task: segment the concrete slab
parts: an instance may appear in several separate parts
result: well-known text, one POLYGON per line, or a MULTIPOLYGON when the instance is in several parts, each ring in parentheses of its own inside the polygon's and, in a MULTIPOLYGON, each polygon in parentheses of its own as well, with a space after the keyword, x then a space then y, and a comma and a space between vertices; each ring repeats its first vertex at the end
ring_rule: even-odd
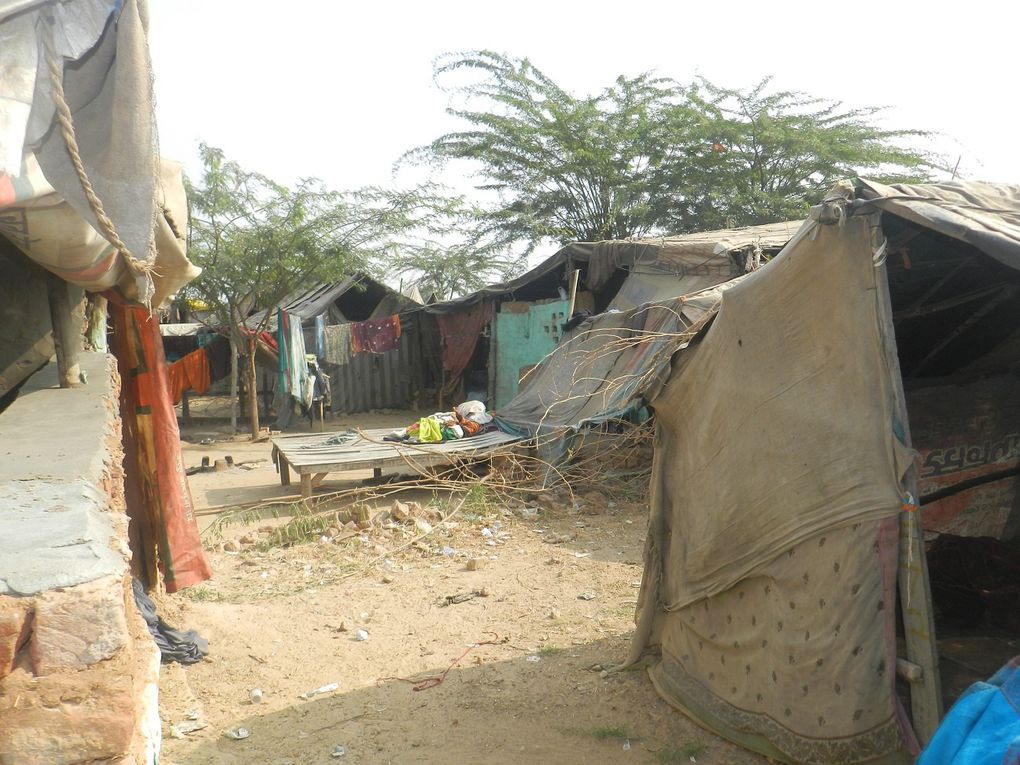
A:
POLYGON ((107 575, 123 573, 127 567, 123 542, 118 539, 107 498, 102 490, 103 470, 111 458, 106 441, 113 419, 119 416, 119 402, 111 379, 115 361, 107 354, 83 353, 79 361, 90 383, 74 390, 56 388, 56 370, 53 364, 30 378, 17 399, 0 417, 0 594, 31 595, 50 589, 84 583, 107 575))

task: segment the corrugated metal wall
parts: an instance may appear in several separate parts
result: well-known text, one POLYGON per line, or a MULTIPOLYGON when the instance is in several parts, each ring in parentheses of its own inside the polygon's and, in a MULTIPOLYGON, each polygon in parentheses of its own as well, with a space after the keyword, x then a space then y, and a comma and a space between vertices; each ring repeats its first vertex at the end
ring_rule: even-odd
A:
POLYGON ((348 363, 343 365, 325 364, 325 370, 331 377, 333 412, 355 413, 378 409, 406 409, 433 406, 426 393, 431 383, 431 370, 439 353, 437 341, 434 351, 429 350, 435 339, 426 324, 434 319, 422 313, 401 314, 401 334, 399 348, 380 354, 365 352, 353 355, 348 363))

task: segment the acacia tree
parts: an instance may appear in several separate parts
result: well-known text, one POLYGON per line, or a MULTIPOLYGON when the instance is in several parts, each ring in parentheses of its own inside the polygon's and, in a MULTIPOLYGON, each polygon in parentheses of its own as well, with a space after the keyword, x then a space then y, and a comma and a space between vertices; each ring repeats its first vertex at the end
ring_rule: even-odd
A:
POLYGON ((685 89, 682 107, 666 111, 672 144, 657 170, 654 217, 659 228, 677 233, 798 219, 839 180, 865 175, 886 183, 926 181, 942 163, 941 158, 912 146, 930 135, 920 130, 889 130, 876 125, 879 107, 845 108, 841 102, 818 98, 792 91, 770 91, 771 77, 746 90, 721 88, 702 78, 685 89))
POLYGON ((434 197, 442 204, 437 206, 436 215, 424 222, 422 227, 393 243, 384 265, 386 272, 395 278, 415 282, 423 296, 433 294, 442 301, 469 293, 489 284, 504 281, 518 274, 523 266, 522 259, 511 254, 500 237, 490 235, 485 225, 479 225, 485 216, 479 209, 468 205, 462 197, 434 197))
POLYGON ((501 243, 524 242, 526 256, 544 239, 589 241, 638 235, 650 231, 655 222, 649 217, 652 185, 649 169, 658 165, 667 145, 661 111, 678 92, 670 82, 647 75, 620 79, 596 96, 575 98, 526 60, 515 59, 490 51, 446 55, 436 62, 436 82, 452 77, 480 75, 481 79, 451 86, 451 94, 465 106, 451 106, 447 111, 468 123, 469 129, 442 135, 431 143, 406 153, 403 161, 443 164, 452 160, 468 160, 477 168, 478 188, 495 193, 499 200, 481 219, 482 228, 501 243))
POLYGON ((446 134, 404 155, 404 160, 442 164, 457 160, 473 165, 481 189, 496 192, 497 202, 488 208, 479 225, 509 241, 522 240, 530 251, 543 239, 591 241, 700 230, 796 218, 838 179, 869 172, 878 179, 923 180, 938 166, 939 159, 906 145, 925 136, 920 130, 884 130, 875 124, 879 108, 844 109, 839 103, 788 91, 770 92, 768 78, 746 91, 720 88, 702 79, 687 87, 649 74, 621 78, 597 95, 579 98, 564 90, 529 62, 488 51, 449 54, 436 61, 435 76, 440 85, 451 77, 459 80, 449 88, 454 103, 447 111, 467 123, 467 129, 446 134))
POLYGON ((255 363, 256 334, 265 330, 273 318, 273 310, 288 295, 312 281, 330 281, 361 269, 387 249, 387 235, 415 226, 432 205, 430 196, 419 190, 399 194, 371 188, 345 194, 328 190, 317 180, 303 180, 291 190, 260 174, 242 169, 219 149, 202 144, 199 151, 204 166, 199 183, 187 182, 191 213, 189 225, 189 256, 204 272, 186 288, 184 295, 199 298, 211 308, 212 321, 227 325, 235 360, 231 384, 231 425, 236 427, 237 347, 247 349, 247 379, 253 438, 259 433, 255 363), (260 310, 265 311, 253 325, 248 317, 260 310))

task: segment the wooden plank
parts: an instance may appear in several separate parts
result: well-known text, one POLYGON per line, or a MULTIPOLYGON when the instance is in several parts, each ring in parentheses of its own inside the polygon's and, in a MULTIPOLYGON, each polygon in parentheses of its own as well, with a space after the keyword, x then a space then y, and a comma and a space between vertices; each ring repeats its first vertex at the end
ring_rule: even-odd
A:
POLYGON ((344 444, 323 446, 322 442, 338 434, 277 436, 272 439, 273 447, 280 452, 282 460, 301 474, 323 473, 369 469, 380 472, 384 467, 406 467, 419 470, 435 465, 452 463, 484 454, 502 446, 518 442, 518 437, 500 432, 491 432, 459 441, 444 442, 439 444, 416 445, 381 442, 381 437, 391 432, 388 428, 363 431, 356 440, 344 444))
POLYGON ((311 482, 312 488, 316 488, 321 484, 323 480, 328 474, 327 472, 318 472, 313 475, 311 482))
POLYGON ((311 498, 313 489, 312 483, 313 477, 311 473, 301 473, 301 495, 302 499, 307 499, 311 498))
MULTIPOLYGON (((926 557, 921 528, 921 509, 911 512, 901 512, 899 516, 899 548, 898 581, 906 648, 906 659, 919 668, 919 677, 910 684, 911 714, 914 729, 922 746, 928 742, 938 726, 942 713, 942 697, 937 648, 926 557)), ((887 270, 884 264, 876 272, 878 299, 877 311, 884 343, 884 352, 894 394, 894 415, 902 428, 905 447, 912 448, 909 421, 896 346, 887 270)), ((906 487, 917 501, 918 495, 916 469, 912 465, 905 476, 906 487)))

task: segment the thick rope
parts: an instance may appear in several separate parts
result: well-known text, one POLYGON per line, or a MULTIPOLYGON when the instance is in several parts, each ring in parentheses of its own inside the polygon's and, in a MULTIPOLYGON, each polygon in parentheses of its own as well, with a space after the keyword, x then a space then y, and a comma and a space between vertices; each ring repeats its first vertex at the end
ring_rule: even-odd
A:
MULTIPOLYGON (((146 303, 151 299, 152 285, 152 264, 135 258, 117 233, 113 222, 107 214, 87 175, 80 153, 75 134, 71 111, 66 101, 62 83, 62 69, 53 50, 51 37, 46 39, 47 61, 52 87, 52 95, 60 128, 70 157, 84 194, 97 220, 103 237, 118 250, 132 274, 146 280, 145 291, 149 293, 143 296, 146 303)), ((154 254, 155 244, 153 240, 150 244, 150 256, 154 254)))

